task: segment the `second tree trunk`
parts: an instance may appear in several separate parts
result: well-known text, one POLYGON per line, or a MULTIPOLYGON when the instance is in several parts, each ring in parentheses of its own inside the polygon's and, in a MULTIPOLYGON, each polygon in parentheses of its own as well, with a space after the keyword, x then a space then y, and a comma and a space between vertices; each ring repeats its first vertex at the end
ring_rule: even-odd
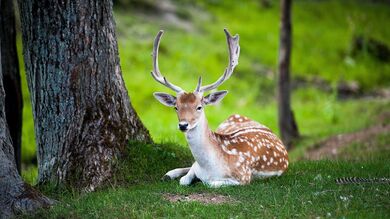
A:
POLYGON ((281 0, 281 12, 280 35, 279 64, 278 94, 278 106, 279 126, 282 140, 286 146, 290 149, 292 145, 293 140, 299 137, 298 129, 291 106, 290 96, 290 66, 291 44, 292 44, 291 35, 292 30, 291 23, 291 8, 292 0, 281 0))

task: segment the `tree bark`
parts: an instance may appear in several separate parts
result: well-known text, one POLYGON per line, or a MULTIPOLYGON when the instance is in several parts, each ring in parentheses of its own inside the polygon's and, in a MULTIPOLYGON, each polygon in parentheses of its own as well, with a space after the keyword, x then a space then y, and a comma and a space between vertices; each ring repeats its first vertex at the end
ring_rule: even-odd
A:
POLYGON ((39 183, 67 184, 90 191, 106 182, 111 176, 115 162, 124 149, 129 139, 140 141, 151 141, 149 134, 132 107, 123 80, 119 60, 112 9, 112 1, 108 0, 74 1, 67 0, 58 2, 37 0, 20 1, 25 64, 27 72, 27 79, 31 96, 35 126, 35 131, 38 149, 39 183))
MULTIPOLYGON (((38 208, 51 206, 50 205, 54 203, 52 201, 35 190, 27 184, 23 182, 17 171, 11 137, 6 123, 5 104, 5 93, 2 79, 0 81, 0 218, 9 218, 17 214, 32 212, 38 208)), ((0 78, 3 78, 1 58, 0 59, 0 78)), ((2 1, 0 0, 0 6, 2 5, 2 1)), ((2 37, 0 34, 0 41, 2 37)), ((1 50, 1 43, 0 48, 1 50)))
POLYGON ((22 121, 22 113, 23 103, 18 59, 16 45, 15 15, 14 12, 13 0, 2 0, 0 11, 0 20, 1 50, 3 77, 3 83, 6 95, 5 98, 5 108, 6 118, 10 133, 14 150, 15 159, 18 171, 21 172, 21 143, 22 121))
POLYGON ((290 99, 290 64, 291 46, 292 42, 291 37, 292 28, 291 21, 291 0, 281 0, 281 12, 280 35, 279 62, 278 95, 278 108, 279 126, 282 140, 289 149, 291 148, 294 139, 299 138, 299 133, 298 129, 291 106, 290 99))

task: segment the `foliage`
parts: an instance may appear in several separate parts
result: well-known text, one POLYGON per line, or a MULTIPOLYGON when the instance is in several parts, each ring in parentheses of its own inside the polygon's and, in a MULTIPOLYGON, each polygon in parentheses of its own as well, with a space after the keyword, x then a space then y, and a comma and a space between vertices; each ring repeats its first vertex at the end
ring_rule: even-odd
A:
MULTIPOLYGON (((219 106, 207 108, 208 119, 213 128, 233 113, 244 114, 268 126, 277 132, 276 121, 276 105, 274 99, 275 74, 278 46, 278 26, 279 20, 278 5, 268 8, 263 8, 255 1, 248 1, 244 4, 239 4, 234 1, 200 1, 193 8, 184 3, 178 5, 178 11, 187 12, 192 26, 191 32, 187 32, 173 23, 163 19, 158 20, 143 16, 135 16, 130 12, 116 10, 122 65, 126 84, 135 107, 156 141, 171 141, 185 143, 182 134, 176 131, 176 117, 174 111, 161 105, 153 99, 152 92, 169 90, 151 80, 149 73, 151 69, 151 53, 153 38, 159 29, 166 29, 161 43, 160 68, 169 79, 190 91, 194 89, 198 76, 202 75, 206 83, 211 83, 219 77, 227 63, 227 52, 222 28, 227 27, 233 33, 240 33, 241 54, 240 63, 232 77, 219 89, 229 89, 229 94, 219 106)), ((369 83, 368 88, 389 85, 389 64, 380 64, 369 58, 354 60, 358 67, 352 68, 345 63, 354 31, 348 27, 347 20, 351 19, 354 24, 356 31, 375 37, 388 43, 390 33, 382 28, 389 8, 378 4, 355 4, 343 1, 298 1, 294 6, 294 26, 293 75, 309 80, 314 77, 320 77, 331 85, 342 79, 352 79, 364 83, 369 83), (340 77, 340 72, 348 72, 357 76, 340 77), (332 16, 320 15, 311 11, 332 13, 332 16), (373 31, 364 31, 370 23, 377 25, 372 27, 373 31), (347 14, 345 8, 349 8, 347 14)), ((333 134, 328 125, 340 123, 348 124, 349 129, 342 129, 337 131, 349 131, 360 128, 365 125, 353 124, 337 120, 347 118, 341 114, 346 110, 346 115, 357 115, 360 107, 368 102, 342 103, 337 101, 334 94, 311 88, 294 91, 293 106, 302 133, 307 136, 317 136, 311 131, 333 134), (319 125, 319 120, 325 120, 329 123, 319 125)))

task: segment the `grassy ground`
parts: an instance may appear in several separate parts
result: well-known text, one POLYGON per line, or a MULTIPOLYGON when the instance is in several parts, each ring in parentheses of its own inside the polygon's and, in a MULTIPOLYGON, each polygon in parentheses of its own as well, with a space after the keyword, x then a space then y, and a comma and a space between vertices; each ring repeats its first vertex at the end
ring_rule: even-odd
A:
POLYGON ((157 145, 145 145, 134 143, 129 146, 128 159, 123 162, 111 188, 107 188, 93 193, 85 194, 44 189, 47 194, 61 201, 61 203, 49 210, 44 210, 30 217, 37 218, 134 218, 178 217, 213 218, 289 218, 293 217, 306 218, 320 217, 325 218, 347 217, 352 218, 386 218, 390 216, 389 184, 336 185, 334 180, 339 177, 355 176, 360 177, 390 177, 389 151, 386 152, 387 159, 356 159, 352 162, 327 160, 314 162, 310 161, 300 161, 292 163, 288 171, 280 177, 256 181, 252 184, 247 186, 210 189, 199 183, 189 187, 179 186, 178 181, 160 182, 160 178, 164 173, 172 168, 186 166, 191 163, 191 156, 184 149, 171 144, 157 145), (199 193, 213 196, 222 195, 229 197, 229 201, 222 204, 206 204, 195 201, 186 201, 171 203, 163 197, 167 194, 174 194, 186 197, 190 195, 199 193))

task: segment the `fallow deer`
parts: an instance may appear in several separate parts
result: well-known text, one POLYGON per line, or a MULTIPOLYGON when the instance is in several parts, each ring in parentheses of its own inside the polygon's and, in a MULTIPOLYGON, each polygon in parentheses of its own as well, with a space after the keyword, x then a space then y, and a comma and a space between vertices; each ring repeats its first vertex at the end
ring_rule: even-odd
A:
POLYGON ((215 132, 211 131, 208 125, 204 110, 205 105, 212 105, 218 103, 227 93, 227 91, 215 91, 203 97, 204 92, 215 89, 232 75, 234 69, 238 63, 240 48, 238 35, 232 37, 228 31, 224 29, 227 40, 229 55, 229 64, 224 73, 217 81, 210 85, 202 86, 202 77, 199 78, 198 83, 194 92, 186 92, 181 88, 169 82, 160 72, 158 65, 158 52, 160 41, 163 31, 159 31, 154 41, 153 54, 153 67, 152 76, 155 80, 176 92, 176 97, 166 93, 158 92, 154 93, 155 98, 165 105, 175 109, 179 120, 178 127, 185 135, 188 142, 195 161, 191 167, 174 169, 166 173, 164 178, 173 179, 180 177, 180 185, 190 185, 195 178, 200 179, 203 183, 213 187, 217 187, 229 185, 242 185, 250 183, 253 178, 259 177, 261 178, 281 175, 288 168, 288 157, 287 152, 281 140, 268 128, 246 117, 236 114, 231 116, 219 126, 215 132))

